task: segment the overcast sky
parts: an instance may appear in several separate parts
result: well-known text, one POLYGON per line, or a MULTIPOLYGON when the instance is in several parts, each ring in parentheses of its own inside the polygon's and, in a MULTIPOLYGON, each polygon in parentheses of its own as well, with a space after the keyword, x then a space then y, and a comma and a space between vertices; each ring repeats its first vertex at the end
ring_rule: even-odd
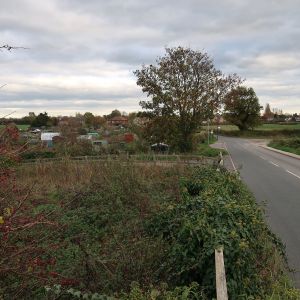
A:
POLYGON ((261 104, 270 103, 271 107, 281 109, 285 112, 300 112, 300 0, 211 0, 207 1, 201 0, 53 0, 0 0, 0 45, 25 46, 30 50, 0 51, 0 85, 8 84, 0 90, 0 117, 13 111, 17 111, 13 116, 21 116, 33 111, 37 113, 46 111, 52 115, 70 115, 79 112, 91 111, 95 114, 105 114, 116 108, 127 112, 140 110, 138 103, 142 96, 132 72, 143 64, 154 63, 157 56, 162 55, 166 46, 170 47, 180 45, 207 52, 214 60, 217 67, 225 73, 236 73, 246 79, 245 85, 253 87, 259 97, 261 104))

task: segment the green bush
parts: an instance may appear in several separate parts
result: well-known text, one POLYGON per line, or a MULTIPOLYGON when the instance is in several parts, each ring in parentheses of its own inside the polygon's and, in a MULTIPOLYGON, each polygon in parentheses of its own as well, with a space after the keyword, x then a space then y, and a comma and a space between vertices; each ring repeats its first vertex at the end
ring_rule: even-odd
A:
POLYGON ((33 151, 29 152, 25 152, 21 154, 21 158, 26 160, 27 159, 39 159, 48 158, 52 158, 56 157, 56 153, 51 151, 33 151))
POLYGON ((169 205, 153 218, 148 225, 148 232, 154 236, 161 236, 171 247, 168 253, 167 258, 161 265, 161 273, 167 272, 168 280, 174 284, 183 285, 196 281, 206 290, 209 300, 215 295, 214 249, 220 245, 224 246, 224 252, 229 298, 234 299, 252 297, 256 299, 264 297, 271 287, 278 274, 270 274, 268 270, 276 251, 283 251, 281 244, 269 231, 264 221, 262 212, 258 207, 253 197, 246 188, 236 176, 225 171, 218 172, 212 168, 200 168, 195 171, 191 178, 183 178, 181 182, 183 202, 173 205, 169 205))

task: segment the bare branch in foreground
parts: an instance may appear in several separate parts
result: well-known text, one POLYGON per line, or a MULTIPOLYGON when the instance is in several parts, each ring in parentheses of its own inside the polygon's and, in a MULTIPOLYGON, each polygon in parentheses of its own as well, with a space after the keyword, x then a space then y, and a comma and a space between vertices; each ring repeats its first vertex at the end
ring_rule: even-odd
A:
POLYGON ((7 44, 8 45, 4 45, 0 46, 0 50, 4 49, 8 51, 19 49, 28 49, 30 48, 22 47, 11 46, 7 44))

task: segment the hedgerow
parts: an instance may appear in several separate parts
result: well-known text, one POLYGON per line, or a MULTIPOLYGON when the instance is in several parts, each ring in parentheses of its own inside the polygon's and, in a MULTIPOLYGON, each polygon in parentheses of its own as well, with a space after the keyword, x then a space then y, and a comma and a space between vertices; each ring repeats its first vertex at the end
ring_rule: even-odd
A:
POLYGON ((209 298, 215 297, 214 249, 221 245, 224 247, 225 265, 229 295, 229 299, 240 299, 248 297, 263 299, 272 288, 272 284, 281 276, 282 269, 279 265, 275 265, 276 255, 283 255, 284 250, 282 244, 269 230, 264 220, 262 211, 257 205, 252 195, 241 181, 235 175, 224 170, 218 172, 213 167, 196 169, 190 177, 181 179, 182 193, 182 201, 175 205, 166 205, 159 214, 155 215, 148 225, 149 233, 155 236, 160 236, 171 245, 167 257, 161 267, 161 273, 168 273, 168 280, 179 285, 185 285, 196 280, 205 290, 209 298))

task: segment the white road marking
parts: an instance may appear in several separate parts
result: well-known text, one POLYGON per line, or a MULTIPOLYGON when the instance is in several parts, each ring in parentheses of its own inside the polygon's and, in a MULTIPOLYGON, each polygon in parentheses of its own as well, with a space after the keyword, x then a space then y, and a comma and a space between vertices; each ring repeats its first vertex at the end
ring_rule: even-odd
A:
POLYGON ((226 151, 227 151, 228 154, 233 167, 235 172, 237 172, 237 170, 234 163, 230 153, 229 152, 225 142, 224 141, 224 146, 226 151))
POLYGON ((259 156, 261 159, 266 160, 264 157, 260 156, 259 156))
POLYGON ((296 175, 295 173, 291 172, 288 170, 285 171, 292 175, 300 179, 300 176, 296 175))
POLYGON ((271 161, 268 162, 274 165, 274 166, 279 167, 279 165, 271 161))

